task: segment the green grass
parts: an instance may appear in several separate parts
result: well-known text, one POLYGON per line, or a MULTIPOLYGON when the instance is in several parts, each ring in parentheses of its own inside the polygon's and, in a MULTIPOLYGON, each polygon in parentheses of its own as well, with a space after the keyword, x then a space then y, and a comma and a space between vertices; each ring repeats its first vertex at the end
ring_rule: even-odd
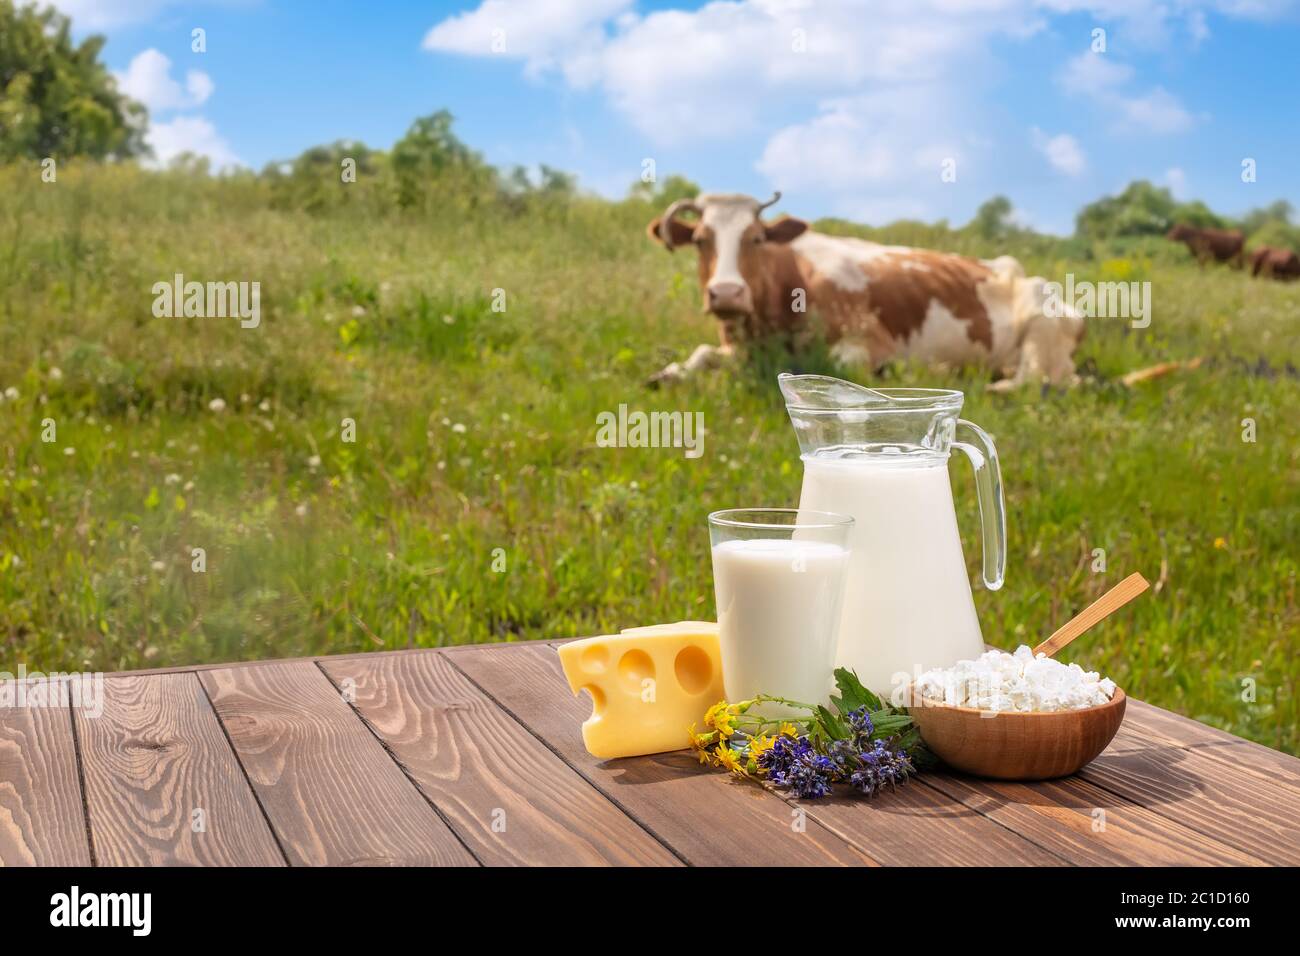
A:
MULTIPOLYGON (((42 185, 30 169, 0 170, 0 383, 19 394, 0 403, 0 669, 106 669, 596 633, 642 623, 714 614, 704 515, 714 507, 795 503, 800 479, 796 445, 772 378, 773 362, 652 393, 641 386, 648 374, 716 334, 698 308, 693 255, 667 256, 643 237, 648 206, 590 201, 385 218, 359 210, 319 216, 271 209, 262 184, 94 167, 61 171, 57 185, 42 185), (258 279, 262 284, 262 328, 243 331, 234 319, 154 319, 151 285, 180 271, 193 280, 258 279), (708 428, 703 458, 688 461, 679 450, 597 448, 596 415, 626 402, 633 408, 702 411, 708 428), (191 548, 206 549, 207 573, 191 571, 191 548), (56 420, 58 443, 39 440, 44 418, 56 420), (356 420, 356 444, 340 441, 342 419, 356 420), (493 289, 505 290, 506 312, 492 312, 493 289)), ((967 415, 997 437, 1011 517, 1007 587, 975 595, 987 641, 1007 647, 1043 636, 1127 573, 1142 569, 1158 588, 1078 643, 1070 657, 1109 674, 1134 695, 1288 751, 1299 752, 1297 555, 1300 539, 1299 286, 1259 282, 1222 268, 1201 272, 1178 257, 1063 261, 1046 245, 1020 251, 1030 268, 1057 277, 1150 279, 1156 313, 1147 331, 1097 319, 1078 356, 1096 375, 1075 391, 985 395, 986 375, 891 368, 891 380, 965 389, 967 415), (1128 369, 1202 354, 1208 365, 1128 391, 1113 380, 1128 369), (1258 441, 1242 442, 1242 420, 1257 421, 1258 441), (1257 682, 1255 702, 1241 701, 1244 678, 1257 682), (1091 571, 1095 548, 1105 549, 1107 571, 1091 571)), ((957 507, 973 576, 979 559, 973 482, 954 459, 957 507)))

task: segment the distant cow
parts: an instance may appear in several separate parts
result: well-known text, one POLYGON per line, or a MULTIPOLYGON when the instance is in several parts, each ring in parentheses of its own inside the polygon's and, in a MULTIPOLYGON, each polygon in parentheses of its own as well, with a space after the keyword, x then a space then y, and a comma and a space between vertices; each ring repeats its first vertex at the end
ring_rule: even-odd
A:
POLYGON ((718 318, 720 345, 699 345, 685 362, 673 362, 651 378, 651 384, 682 379, 697 371, 718 366, 746 342, 774 335, 796 343, 810 331, 809 313, 816 313, 837 360, 873 369, 898 356, 946 366, 985 364, 1005 377, 996 387, 1004 391, 1024 383, 1073 384, 1078 381, 1072 356, 1083 335, 1084 321, 1069 306, 1046 310, 1045 279, 1026 278, 1019 262, 1007 255, 988 262, 959 255, 819 234, 798 218, 786 217, 764 224, 759 214, 779 199, 779 193, 766 204, 744 195, 710 194, 676 202, 648 225, 648 235, 669 249, 693 243, 697 250, 704 311, 718 318), (697 215, 691 222, 677 217, 688 211, 697 215))
POLYGON ((1300 258, 1294 250, 1264 246, 1260 246, 1251 254, 1251 276, 1262 276, 1285 280, 1300 278, 1300 258))
POLYGON ((1185 224, 1176 224, 1166 235, 1167 239, 1184 243, 1196 258, 1201 267, 1211 260, 1229 262, 1237 268, 1242 268, 1243 264, 1244 235, 1238 230, 1225 230, 1195 227, 1185 224))

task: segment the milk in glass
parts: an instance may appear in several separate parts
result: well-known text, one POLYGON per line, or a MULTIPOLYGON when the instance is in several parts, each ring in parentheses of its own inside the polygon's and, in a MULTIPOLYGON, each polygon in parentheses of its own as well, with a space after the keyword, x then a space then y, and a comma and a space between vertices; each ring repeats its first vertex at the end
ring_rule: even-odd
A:
MULTIPOLYGON (((729 701, 745 700, 762 693, 812 704, 826 704, 833 687, 833 667, 848 551, 840 545, 824 541, 758 538, 747 540, 727 540, 713 545, 713 564, 725 690, 729 701)), ((757 712, 767 717, 806 715, 780 705, 766 704, 757 712)))

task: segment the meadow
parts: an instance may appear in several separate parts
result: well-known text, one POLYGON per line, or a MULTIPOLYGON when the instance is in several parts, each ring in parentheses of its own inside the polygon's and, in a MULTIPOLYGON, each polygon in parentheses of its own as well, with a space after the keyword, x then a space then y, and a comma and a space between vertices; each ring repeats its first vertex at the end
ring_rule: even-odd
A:
MULTIPOLYGON (((651 205, 581 198, 513 204, 454 204, 424 212, 341 207, 314 212, 276 206, 262 181, 89 164, 60 170, 57 184, 42 184, 29 166, 0 169, 0 467, 0 670, 128 669, 189 663, 584 635, 714 613, 705 514, 716 507, 795 503, 801 478, 796 444, 774 382, 781 355, 652 393, 646 376, 717 333, 699 307, 693 252, 667 255, 643 236, 651 205), (155 318, 152 285, 178 272, 193 280, 259 280, 263 321, 255 330, 223 318, 155 318), (597 447, 597 416, 626 402, 631 409, 704 412, 704 455, 688 460, 680 450, 597 447), (355 442, 343 441, 343 419, 355 422, 355 442)), ((1173 247, 1090 250, 1068 244, 984 245, 973 239, 959 252, 1018 254, 1038 274, 1152 282, 1153 323, 1142 331, 1121 320, 1094 320, 1078 356, 1087 379, 1079 389, 985 394, 986 372, 889 367, 887 381, 966 391, 965 415, 997 438, 1010 513, 1007 586, 974 594, 987 641, 1007 648, 1042 637, 1129 572, 1142 570, 1156 589, 1071 648, 1071 659, 1106 672, 1133 695, 1283 750, 1300 753, 1297 562, 1300 533, 1300 286, 1260 281, 1223 267, 1201 270, 1173 247), (1131 369, 1200 355, 1202 367, 1127 389, 1117 379, 1131 369)), ((972 580, 978 579, 978 519, 968 468, 954 459, 954 489, 972 580)), ((943 246, 944 237, 902 227, 884 238, 943 246)), ((806 357, 800 367, 830 371, 825 358, 806 357)))

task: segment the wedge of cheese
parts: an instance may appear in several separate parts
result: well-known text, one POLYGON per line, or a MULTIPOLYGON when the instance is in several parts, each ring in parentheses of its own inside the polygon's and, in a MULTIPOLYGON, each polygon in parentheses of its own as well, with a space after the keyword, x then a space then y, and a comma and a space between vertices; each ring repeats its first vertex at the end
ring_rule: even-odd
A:
POLYGON ((724 697, 717 625, 711 622, 687 622, 631 628, 618 635, 599 636, 562 645, 558 651, 566 678, 575 695, 585 690, 593 697, 593 713, 582 725, 584 743, 591 754, 601 760, 680 750, 688 746, 688 726, 701 723, 706 710, 724 697))

